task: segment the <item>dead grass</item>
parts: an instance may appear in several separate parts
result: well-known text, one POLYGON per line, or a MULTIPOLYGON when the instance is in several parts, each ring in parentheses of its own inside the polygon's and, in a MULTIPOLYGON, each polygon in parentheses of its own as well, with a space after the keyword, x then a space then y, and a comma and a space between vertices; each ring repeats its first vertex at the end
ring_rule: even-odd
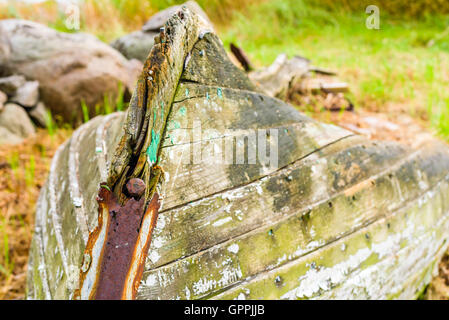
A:
POLYGON ((423 299, 430 300, 449 300, 449 252, 446 252, 441 261, 438 268, 438 276, 434 278, 424 294, 423 299))
MULTIPOLYGON (((96 34, 101 40, 108 42, 120 35, 139 29, 149 17, 157 11, 148 1, 129 0, 120 2, 114 6, 110 0, 88 0, 81 3, 79 7, 80 27, 80 31, 96 34)), ((67 23, 68 19, 73 13, 71 8, 63 5, 59 5, 54 1, 48 1, 40 3, 23 3, 17 2, 4 4, 0 4, 0 19, 15 18, 30 20, 47 25, 60 31, 71 32, 78 30, 70 30, 67 23)))
MULTIPOLYGON (((79 4, 80 22, 80 31, 90 33, 95 35, 105 42, 110 42, 120 36, 139 29, 153 14, 172 5, 184 3, 187 0, 85 0, 79 4)), ((60 31, 71 32, 75 31, 67 28, 66 23, 67 19, 72 13, 71 9, 62 4, 58 5, 56 1, 47 1, 39 3, 29 3, 23 2, 11 1, 4 4, 0 4, 0 19, 17 18, 30 20, 44 24, 54 28, 60 31)), ((245 13, 246 8, 253 4, 262 2, 266 0, 246 0, 243 2, 239 0, 196 0, 199 4, 213 21, 217 27, 228 25, 231 20, 233 15, 237 12, 245 13)))
POLYGON ((45 181, 49 170, 51 159, 58 146, 71 135, 72 130, 60 129, 51 137, 46 130, 39 130, 36 135, 27 139, 24 143, 13 146, 4 145, 0 146, 0 299, 24 299, 28 252, 34 227, 34 221, 35 205, 39 192, 45 181))

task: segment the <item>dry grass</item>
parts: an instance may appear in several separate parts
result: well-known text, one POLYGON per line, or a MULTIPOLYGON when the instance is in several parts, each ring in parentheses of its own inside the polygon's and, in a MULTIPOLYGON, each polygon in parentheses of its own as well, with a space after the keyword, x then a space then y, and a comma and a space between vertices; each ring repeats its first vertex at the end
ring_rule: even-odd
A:
POLYGON ((39 130, 35 136, 28 138, 23 144, 12 146, 4 145, 0 146, 0 299, 23 299, 25 290, 26 270, 28 255, 34 224, 35 205, 39 192, 45 181, 49 170, 51 159, 58 146, 71 135, 72 130, 60 129, 51 137, 46 130, 39 130))
MULTIPOLYGON (((92 33, 98 36, 103 40, 107 42, 113 40, 116 36, 130 32, 140 28, 149 17, 158 10, 151 6, 149 1, 127 0, 126 3, 122 1, 116 1, 118 5, 112 5, 111 0, 88 0, 81 3, 79 8, 80 18, 80 31, 92 33)), ((66 23, 66 18, 72 13, 67 6, 59 5, 54 1, 45 1, 47 2, 29 4, 16 2, 7 4, 0 5, 0 19, 13 18, 18 18, 30 20, 50 26, 61 31, 72 32, 73 30, 68 29, 66 23)))
POLYGON ((449 300, 449 250, 444 256, 439 264, 438 269, 438 276, 434 278, 424 294, 423 299, 430 300, 449 300))
MULTIPOLYGON (((143 24, 155 13, 169 6, 177 4, 182 4, 186 0, 85 0, 79 5, 80 13, 80 31, 91 33, 95 35, 105 42, 109 42, 124 34, 140 29, 143 24)), ((15 18, 27 19, 47 25, 61 31, 73 32, 66 27, 66 18, 71 11, 62 5, 58 5, 55 1, 47 1, 40 3, 24 3, 12 1, 6 4, 0 4, 0 19, 15 18)), ((228 25, 235 13, 240 12, 245 13, 245 11, 250 5, 262 2, 266 0, 247 0, 243 2, 239 0, 196 0, 214 22, 217 27, 228 25)))

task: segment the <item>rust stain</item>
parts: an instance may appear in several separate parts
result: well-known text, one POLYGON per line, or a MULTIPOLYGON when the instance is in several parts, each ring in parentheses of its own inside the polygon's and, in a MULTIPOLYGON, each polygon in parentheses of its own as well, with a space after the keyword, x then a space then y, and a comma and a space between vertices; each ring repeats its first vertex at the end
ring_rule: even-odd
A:
POLYGON ((122 297, 123 300, 135 299, 137 292, 143 273, 146 259, 149 249, 151 243, 152 235, 158 217, 158 213, 160 206, 160 201, 159 194, 155 193, 145 213, 142 221, 142 225, 145 229, 145 232, 140 233, 133 251, 132 262, 127 275, 123 292, 122 297))
POLYGON ((127 272, 131 264, 132 254, 132 249, 135 245, 139 234, 140 226, 143 214, 144 198, 138 201, 132 198, 127 201, 124 206, 119 207, 118 210, 109 209, 110 217, 110 223, 108 223, 107 234, 103 246, 104 252, 102 257, 97 289, 96 287, 95 299, 102 300, 114 300, 121 299, 127 272))
MULTIPOLYGON (((80 277, 80 288, 75 294, 76 299, 116 300, 123 299, 134 299, 144 270, 144 266, 151 240, 152 231, 156 222, 160 205, 159 196, 156 192, 144 213, 145 201, 144 197, 139 199, 133 198, 128 199, 122 206, 113 192, 102 183, 97 199, 99 206, 99 214, 98 225, 90 235, 84 254, 83 268, 85 265, 87 270, 81 270, 80 277), (87 266, 86 259, 90 261, 87 266), (141 227, 145 229, 141 233, 141 227), (103 231, 105 235, 101 236, 103 231)), ((143 181, 139 179, 131 179, 128 185, 138 188, 137 193, 133 193, 135 197, 142 195, 145 190, 143 181)))
POLYGON ((375 182, 373 179, 369 179, 364 181, 363 181, 360 183, 359 183, 348 189, 344 192, 345 196, 349 197, 352 196, 360 191, 364 189, 367 189, 373 186, 375 182))
POLYGON ((129 195, 130 196, 137 199, 138 198, 139 198, 144 194, 146 187, 145 182, 144 184, 143 180, 136 178, 132 178, 134 179, 130 179, 126 185, 126 188, 129 195))

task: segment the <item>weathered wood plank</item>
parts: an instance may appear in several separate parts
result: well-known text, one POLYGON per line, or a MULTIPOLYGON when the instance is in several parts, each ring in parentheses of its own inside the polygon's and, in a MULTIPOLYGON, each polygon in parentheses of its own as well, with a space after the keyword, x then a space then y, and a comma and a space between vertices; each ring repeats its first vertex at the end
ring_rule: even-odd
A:
POLYGON ((43 188, 43 192, 40 193, 37 203, 37 206, 43 206, 42 211, 40 211, 36 217, 35 231, 30 248, 30 256, 28 265, 28 269, 32 274, 34 276, 27 278, 27 290, 26 295, 28 299, 51 299, 51 292, 50 292, 47 274, 47 268, 44 257, 44 247, 42 241, 42 226, 41 228, 42 219, 39 215, 46 212, 45 207, 46 188, 43 188))
POLYGON ((122 125, 124 118, 122 113, 117 113, 112 115, 104 117, 97 117, 88 122, 95 122, 92 126, 82 128, 86 132, 83 136, 79 144, 83 147, 84 152, 80 153, 79 159, 80 187, 84 194, 89 189, 91 193, 89 198, 85 199, 81 204, 88 215, 88 229, 90 233, 97 226, 97 218, 95 213, 98 209, 95 199, 94 192, 98 187, 99 183, 106 181, 101 178, 101 171, 99 159, 105 157, 105 161, 107 168, 117 144, 118 134, 122 129, 122 125), (97 128, 105 126, 105 130, 102 135, 109 138, 105 144, 106 150, 101 150, 97 149, 97 128))
MULTIPOLYGON (((260 180, 195 201, 186 206, 172 209, 166 209, 160 213, 160 221, 164 221, 154 232, 153 263, 148 262, 148 267, 152 268, 176 259, 176 256, 185 256, 204 249, 206 244, 211 246, 226 240, 229 236, 234 237, 269 222, 275 221, 318 203, 327 200, 331 201, 334 196, 344 188, 349 188, 377 173, 377 169, 391 166, 396 160, 395 155, 406 154, 399 148, 379 148, 358 137, 353 137, 330 146, 290 166, 260 180), (352 163, 348 170, 342 171, 338 167, 348 163, 352 163), (389 150, 389 156, 384 155, 386 150, 389 150), (154 256, 161 257, 155 262, 154 256)), ((348 198, 351 196, 341 195, 348 198)))
POLYGON ((442 184, 419 197, 407 207, 384 218, 305 257, 288 263, 283 266, 243 282, 239 285, 215 297, 222 299, 238 298, 255 299, 262 297, 266 299, 330 298, 349 299, 361 299, 412 298, 416 293, 413 288, 413 295, 403 294, 404 284, 436 259, 447 235, 445 231, 449 225, 449 212, 443 212, 442 202, 447 203, 448 187, 447 178, 442 184))
POLYGON ((321 124, 297 113, 291 106, 285 104, 274 98, 264 97, 257 93, 241 90, 189 84, 180 84, 175 100, 180 102, 174 103, 162 150, 160 164, 168 174, 166 183, 167 187, 164 208, 168 208, 186 203, 237 185, 248 183, 267 175, 325 146, 353 134, 334 126, 321 124), (265 153, 266 159, 260 157, 260 147, 259 134, 263 135, 270 153, 265 153), (253 164, 247 153, 251 147, 255 154, 253 164), (275 151, 276 163, 272 163, 271 155, 275 151), (239 165, 238 158, 241 154, 243 163, 239 165), (252 139, 247 145, 244 140, 249 138, 252 139), (187 183, 191 188, 183 188, 187 183))
MULTIPOLYGON (((85 194, 87 190, 96 190, 100 181, 100 173, 98 165, 93 165, 96 161, 98 155, 95 144, 97 127, 103 125, 107 128, 106 133, 116 137, 123 117, 123 113, 118 113, 112 116, 95 118, 78 129, 82 134, 76 135, 60 148, 60 152, 54 162, 53 172, 61 172, 57 177, 50 176, 41 200, 37 203, 37 211, 43 216, 35 220, 41 222, 44 260, 51 263, 46 263, 47 280, 51 289, 50 296, 59 297, 70 295, 77 286, 79 269, 85 244, 81 229, 82 225, 76 214, 77 208, 85 208, 86 217, 90 220, 90 231, 95 226, 97 217, 93 214, 96 210, 96 203, 90 199, 76 199, 73 193, 74 188, 71 184, 78 181, 79 194, 85 194), (62 224, 55 229, 52 213, 60 217, 56 220, 62 224), (77 152, 80 158, 75 161, 71 156, 71 152, 77 152), (57 230, 71 230, 71 232, 62 232, 58 240, 56 234, 57 230), (62 258, 64 255, 67 260, 63 269, 62 258), (71 210, 60 211, 59 208, 71 208, 71 210), (54 193, 51 199, 49 192, 54 193), (80 154, 79 149, 85 150, 80 154), (75 144, 76 150, 72 149, 75 144)), ((108 146, 116 141, 108 139, 108 146)))
POLYGON ((228 58, 227 54, 224 49, 219 38, 214 34, 210 32, 205 34, 195 45, 185 60, 185 67, 180 81, 191 82, 213 86, 248 90, 255 91, 256 87, 243 72, 240 71, 228 58))
MULTIPOLYGON (((182 247, 197 246, 195 240, 211 245, 215 243, 207 233, 225 232, 232 240, 218 243, 218 244, 187 258, 156 268, 149 266, 144 278, 151 286, 141 285, 141 293, 143 297, 169 299, 178 296, 182 298, 200 298, 230 285, 234 282, 270 269, 308 253, 364 226, 411 201, 424 191, 418 185, 424 181, 434 183, 437 177, 432 177, 430 172, 422 172, 418 159, 432 150, 426 149, 415 153, 401 161, 374 176, 362 181, 362 186, 347 189, 334 196, 330 195, 327 190, 321 190, 326 196, 316 204, 307 201, 304 208, 293 207, 289 216, 289 208, 281 215, 268 220, 259 229, 256 221, 253 229, 246 230, 241 237, 232 230, 221 225, 218 229, 213 227, 212 221, 224 221, 225 219, 217 220, 215 216, 209 221, 204 218, 202 226, 196 226, 184 237, 182 230, 170 229, 164 231, 177 235, 176 240, 183 241, 182 247), (398 181, 403 170, 416 172, 405 177, 410 181, 398 181), (225 275, 229 270, 231 277, 225 279, 219 275, 225 275), (401 191, 402 184, 413 187, 401 191), (165 279, 178 279, 174 284, 165 279), (184 286, 187 296, 180 293, 184 286), (201 229, 213 229, 206 233, 201 229)), ((183 223, 182 211, 163 220, 184 226, 191 224, 183 223)), ((177 250, 171 243, 155 236, 155 243, 161 243, 173 250, 177 250)), ((239 206, 241 210, 240 216, 245 220, 249 206, 239 206)), ((268 196, 269 192, 260 184, 261 194, 268 196)), ((442 158, 435 151, 431 156, 436 161, 442 158)), ((270 207, 260 210, 266 213, 276 211, 270 207)), ((318 172, 324 176, 328 174, 325 167, 318 172)), ((150 259, 156 257, 151 252, 150 259)), ((192 204, 193 208, 202 207, 192 204)), ((282 187, 277 192, 282 194, 282 187)), ((179 252, 179 257, 186 253, 179 252)), ((227 224, 232 224, 232 218, 227 224)), ((248 223, 254 222, 248 218, 248 223)), ((169 256, 169 252, 162 253, 169 256)), ((307 194, 303 196, 307 199, 307 194)))
POLYGON ((184 62, 188 54, 196 43, 201 35, 208 31, 209 25, 202 19, 185 8, 172 16, 161 30, 158 41, 153 46, 138 81, 137 89, 134 93, 127 114, 127 120, 124 126, 124 131, 114 155, 108 178, 108 185, 113 186, 116 193, 120 195, 124 183, 127 178, 140 177, 146 180, 150 181, 152 166, 158 163, 158 153, 177 86, 184 69, 184 62))

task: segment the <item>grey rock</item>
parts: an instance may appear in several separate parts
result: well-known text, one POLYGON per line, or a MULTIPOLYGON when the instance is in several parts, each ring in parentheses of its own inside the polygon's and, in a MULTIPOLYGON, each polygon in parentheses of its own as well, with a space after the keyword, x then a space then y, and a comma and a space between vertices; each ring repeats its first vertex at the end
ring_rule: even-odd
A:
POLYGON ((159 33, 153 32, 136 31, 117 39, 111 43, 111 46, 123 54, 126 58, 131 59, 136 59, 142 62, 145 61, 151 49, 154 44, 154 37, 159 33))
POLYGON ((35 133, 35 128, 26 111, 21 106, 11 103, 7 103, 4 107, 0 114, 0 127, 7 138, 0 134, 2 143, 18 143, 16 137, 23 139, 35 133), (7 130, 10 134, 6 134, 7 130), (7 139, 13 139, 10 141, 7 139))
MULTIPOLYGON (((9 56, 10 54, 10 47, 8 39, 5 34, 4 35, 0 27, 0 57, 5 56, 9 56)), ((5 68, 0 68, 0 77, 6 77, 11 75, 11 73, 5 68)))
POLYGON ((8 98, 6 94, 4 92, 0 91, 0 113, 3 109, 4 107, 4 105, 6 102, 8 98))
POLYGON ((154 37, 159 34, 161 28, 170 16, 174 14, 184 6, 188 7, 192 11, 196 12, 201 17, 212 27, 212 23, 207 15, 195 1, 188 1, 182 5, 176 5, 168 8, 157 13, 150 18, 140 30, 121 37, 112 42, 111 46, 121 52, 126 57, 129 59, 136 59, 144 63, 150 51, 154 44, 154 37))
POLYGON ((40 102, 33 108, 27 110, 30 117, 35 124, 40 127, 45 128, 47 127, 46 114, 47 116, 47 110, 44 103, 40 102))
POLYGON ((153 15, 145 24, 142 28, 142 31, 147 32, 149 31, 158 32, 161 27, 163 26, 170 16, 171 16, 181 9, 182 6, 185 6, 192 11, 196 13, 201 17, 206 20, 206 22, 212 26, 212 24, 206 13, 202 9, 195 1, 188 1, 184 3, 185 4, 172 6, 153 15))
POLYGON ((3 127, 0 127, 0 145, 3 144, 16 144, 20 143, 25 139, 19 135, 15 134, 11 132, 7 129, 3 127))
POLYGON ((15 94, 10 100, 10 101, 18 104, 26 108, 30 108, 34 107, 38 103, 39 97, 39 82, 37 81, 28 81, 22 86, 18 88, 15 94))
POLYGON ((113 48, 91 35, 80 33, 69 34, 56 31, 41 24, 23 20, 12 19, 0 20, 0 42, 0 68, 16 74, 24 75, 27 79, 39 81, 40 91, 40 98, 55 116, 59 116, 67 121, 78 122, 82 119, 81 101, 85 101, 92 114, 95 112, 95 105, 102 102, 106 94, 113 98, 117 95, 119 83, 122 83, 129 93, 133 90, 136 79, 142 68, 142 64, 136 60, 129 61, 120 53, 113 48))
MULTIPOLYGON (((13 96, 19 88, 25 85, 26 81, 25 77, 24 77, 20 75, 14 75, 6 77, 0 78, 0 90, 7 94, 9 96, 13 96)), ((0 53, 0 58, 1 56, 1 51, 0 53)))

